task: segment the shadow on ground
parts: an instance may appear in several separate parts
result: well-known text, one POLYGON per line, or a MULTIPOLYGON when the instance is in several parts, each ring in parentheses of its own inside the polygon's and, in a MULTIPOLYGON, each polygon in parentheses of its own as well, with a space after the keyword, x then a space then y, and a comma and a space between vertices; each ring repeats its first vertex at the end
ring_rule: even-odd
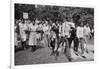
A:
MULTIPOLYGON (((17 48, 16 46, 14 50, 15 50, 15 54, 16 53, 20 51, 22 51, 25 50, 21 47, 17 48)), ((45 48, 43 46, 39 45, 37 45, 36 48, 35 52, 37 49, 45 48)), ((30 47, 28 46, 26 49, 28 49, 30 47)))

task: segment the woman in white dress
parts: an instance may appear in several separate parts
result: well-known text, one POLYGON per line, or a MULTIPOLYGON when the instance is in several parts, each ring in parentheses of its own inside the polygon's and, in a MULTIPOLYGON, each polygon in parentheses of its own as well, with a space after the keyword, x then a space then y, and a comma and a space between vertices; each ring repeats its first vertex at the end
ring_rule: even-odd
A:
POLYGON ((37 34, 36 36, 37 32, 36 34, 37 25, 35 25, 35 24, 31 22, 28 27, 29 27, 30 34, 29 37, 29 43, 28 41, 29 46, 33 47, 32 48, 32 52, 33 51, 36 49, 37 41, 37 34))
POLYGON ((27 37, 26 30, 28 29, 26 23, 24 22, 20 22, 19 24, 20 36, 22 42, 22 46, 24 50, 26 47, 26 41, 27 37))

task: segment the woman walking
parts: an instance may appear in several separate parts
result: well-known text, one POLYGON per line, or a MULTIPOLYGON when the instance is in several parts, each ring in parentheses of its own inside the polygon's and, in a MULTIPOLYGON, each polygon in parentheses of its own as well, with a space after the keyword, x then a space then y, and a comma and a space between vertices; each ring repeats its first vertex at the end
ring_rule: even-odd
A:
POLYGON ((22 48, 25 49, 26 48, 26 44, 27 34, 26 35, 27 26, 25 22, 24 21, 20 21, 22 22, 19 22, 19 27, 21 40, 22 44, 22 48))
POLYGON ((37 26, 34 22, 30 22, 29 27, 30 34, 29 37, 29 43, 28 41, 29 45, 30 46, 32 47, 32 51, 35 51, 36 50, 37 40, 36 32, 37 26))

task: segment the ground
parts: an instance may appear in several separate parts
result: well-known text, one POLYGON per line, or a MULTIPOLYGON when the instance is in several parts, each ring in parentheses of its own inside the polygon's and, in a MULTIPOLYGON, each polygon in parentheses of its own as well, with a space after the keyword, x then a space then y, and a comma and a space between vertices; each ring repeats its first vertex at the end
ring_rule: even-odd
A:
MULTIPOLYGON (((58 60, 55 60, 55 58, 52 54, 52 56, 50 55, 51 53, 50 47, 49 49, 45 43, 45 45, 41 44, 41 46, 38 46, 37 50, 35 52, 31 52, 31 47, 25 50, 20 50, 16 52, 15 53, 15 65, 25 65, 38 64, 42 64, 53 63, 57 63, 68 62, 68 59, 62 54, 60 54, 59 58, 58 56, 58 60)), ((88 46, 87 46, 89 50, 89 51, 88 55, 86 52, 85 54, 86 58, 82 58, 81 56, 77 56, 73 51, 73 49, 71 49, 71 55, 73 59, 72 62, 81 61, 93 61, 94 59, 94 43, 93 38, 92 40, 88 40, 88 46)), ((43 40, 42 43, 44 42, 43 40)))

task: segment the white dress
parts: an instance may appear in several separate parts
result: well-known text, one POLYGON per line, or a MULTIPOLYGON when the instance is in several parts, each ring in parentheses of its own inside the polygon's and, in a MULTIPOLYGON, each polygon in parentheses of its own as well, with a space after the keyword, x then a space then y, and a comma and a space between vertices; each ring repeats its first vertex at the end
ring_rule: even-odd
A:
MULTIPOLYGON (((39 32, 42 28, 42 26, 41 25, 37 25, 37 29, 39 32)), ((37 39, 40 39, 41 38, 41 34, 39 33, 37 33, 37 39)))
POLYGON ((19 23, 20 33, 20 34, 22 41, 26 41, 27 37, 27 33, 26 35, 25 30, 27 30, 28 29, 26 24, 19 23))
POLYGON ((29 37, 29 44, 28 42, 29 46, 31 46, 37 45, 37 36, 36 32, 37 26, 32 24, 31 22, 29 25, 30 34, 29 37))

